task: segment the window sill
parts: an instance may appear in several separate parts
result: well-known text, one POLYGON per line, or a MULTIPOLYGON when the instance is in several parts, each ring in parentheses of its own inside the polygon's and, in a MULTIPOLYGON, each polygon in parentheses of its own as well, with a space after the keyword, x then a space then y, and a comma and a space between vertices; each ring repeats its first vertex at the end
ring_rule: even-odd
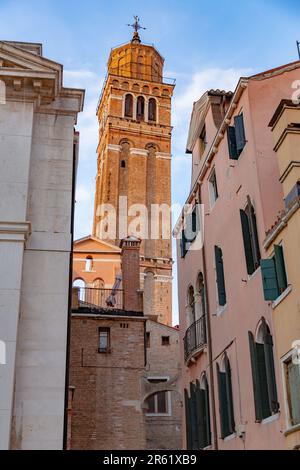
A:
POLYGON ((248 273, 248 281, 250 281, 257 276, 258 273, 261 272, 261 267, 259 266, 254 272, 254 273, 250 275, 248 273))
POLYGON ((262 426, 263 425, 266 425, 278 420, 279 420, 279 416, 280 416, 278 412, 277 414, 275 414, 261 421, 262 426))
POLYGON ((227 308, 227 304, 223 306, 219 306, 217 310, 216 316, 219 317, 220 317, 226 312, 227 308))
POLYGON ((161 414, 157 413, 151 414, 146 413, 146 417, 150 417, 154 418, 159 417, 170 417, 173 415, 168 413, 164 414, 163 413, 161 414))
POLYGON ((286 289, 276 300, 272 302, 272 308, 274 309, 289 295, 292 290, 292 285, 289 285, 286 289))
POLYGON ((286 430, 284 433, 285 437, 286 437, 295 432, 296 432, 300 431, 300 423, 287 429, 286 430))
POLYGON ((229 442, 237 437, 237 435, 238 434, 234 433, 228 436, 223 439, 222 439, 224 443, 229 442))

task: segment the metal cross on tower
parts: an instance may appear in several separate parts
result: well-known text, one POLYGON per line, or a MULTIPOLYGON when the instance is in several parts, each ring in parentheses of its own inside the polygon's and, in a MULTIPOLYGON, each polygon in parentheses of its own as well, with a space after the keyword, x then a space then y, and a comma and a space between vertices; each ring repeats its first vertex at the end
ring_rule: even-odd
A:
POLYGON ((139 16, 135 15, 133 16, 135 21, 133 24, 129 24, 126 26, 132 27, 137 34, 140 29, 146 30, 146 28, 141 26, 139 22, 140 22, 140 20, 139 16))

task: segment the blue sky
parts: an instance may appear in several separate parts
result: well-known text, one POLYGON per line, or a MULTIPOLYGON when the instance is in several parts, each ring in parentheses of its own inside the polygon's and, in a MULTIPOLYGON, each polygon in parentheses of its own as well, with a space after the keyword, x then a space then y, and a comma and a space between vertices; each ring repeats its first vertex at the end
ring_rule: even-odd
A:
MULTIPOLYGON (((81 237, 91 232, 96 165, 97 123, 95 112, 97 102, 106 72, 106 64, 111 48, 130 39, 132 33, 126 24, 131 23, 133 14, 138 14, 147 30, 141 32, 142 41, 153 43, 165 58, 165 76, 174 77, 177 83, 173 106, 173 145, 172 194, 174 203, 183 204, 189 191, 190 181, 190 156, 185 155, 185 146, 192 104, 208 88, 234 89, 240 75, 247 75, 289 62, 297 59, 296 40, 300 38, 300 21, 299 0, 154 0, 147 2, 140 0, 115 0, 110 2, 106 0, 42 0, 0 0, 0 39, 43 42, 45 56, 63 64, 65 71, 65 85, 87 88, 85 111, 79 119, 78 127, 81 133, 81 144, 78 180, 76 219, 76 236, 81 237)), ((175 324, 177 319, 176 286, 175 281, 174 298, 175 324)))

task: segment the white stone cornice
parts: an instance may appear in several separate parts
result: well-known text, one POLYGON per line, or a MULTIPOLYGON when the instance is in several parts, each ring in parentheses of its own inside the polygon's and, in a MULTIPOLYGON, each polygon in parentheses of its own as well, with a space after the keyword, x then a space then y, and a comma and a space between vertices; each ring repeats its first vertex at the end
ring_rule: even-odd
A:
POLYGON ((171 276, 155 275, 154 278, 156 282, 167 283, 172 283, 173 279, 173 277, 171 276))
POLYGON ((30 222, 0 222, 0 242, 14 241, 15 242, 25 242, 30 234, 31 232, 31 226, 30 222))
POLYGON ((133 154, 136 155, 143 156, 147 157, 149 153, 146 149, 132 148, 130 150, 130 154, 133 155, 133 154))
POLYGON ((161 159, 171 160, 171 156, 172 158, 171 154, 167 153, 160 152, 156 152, 156 157, 160 159, 161 159))
POLYGON ((113 99, 123 101, 123 97, 122 96, 114 95, 110 95, 110 99, 113 99))
POLYGON ((107 149, 108 150, 117 152, 121 152, 122 148, 120 145, 108 144, 107 149))

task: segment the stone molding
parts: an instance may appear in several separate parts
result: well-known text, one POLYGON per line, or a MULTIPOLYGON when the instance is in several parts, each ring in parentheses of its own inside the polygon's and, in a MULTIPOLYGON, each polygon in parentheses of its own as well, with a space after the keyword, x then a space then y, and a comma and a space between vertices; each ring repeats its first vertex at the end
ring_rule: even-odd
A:
POLYGON ((30 222, 0 222, 0 242, 11 242, 9 241, 18 242, 25 242, 30 234, 31 232, 31 226, 30 222))

